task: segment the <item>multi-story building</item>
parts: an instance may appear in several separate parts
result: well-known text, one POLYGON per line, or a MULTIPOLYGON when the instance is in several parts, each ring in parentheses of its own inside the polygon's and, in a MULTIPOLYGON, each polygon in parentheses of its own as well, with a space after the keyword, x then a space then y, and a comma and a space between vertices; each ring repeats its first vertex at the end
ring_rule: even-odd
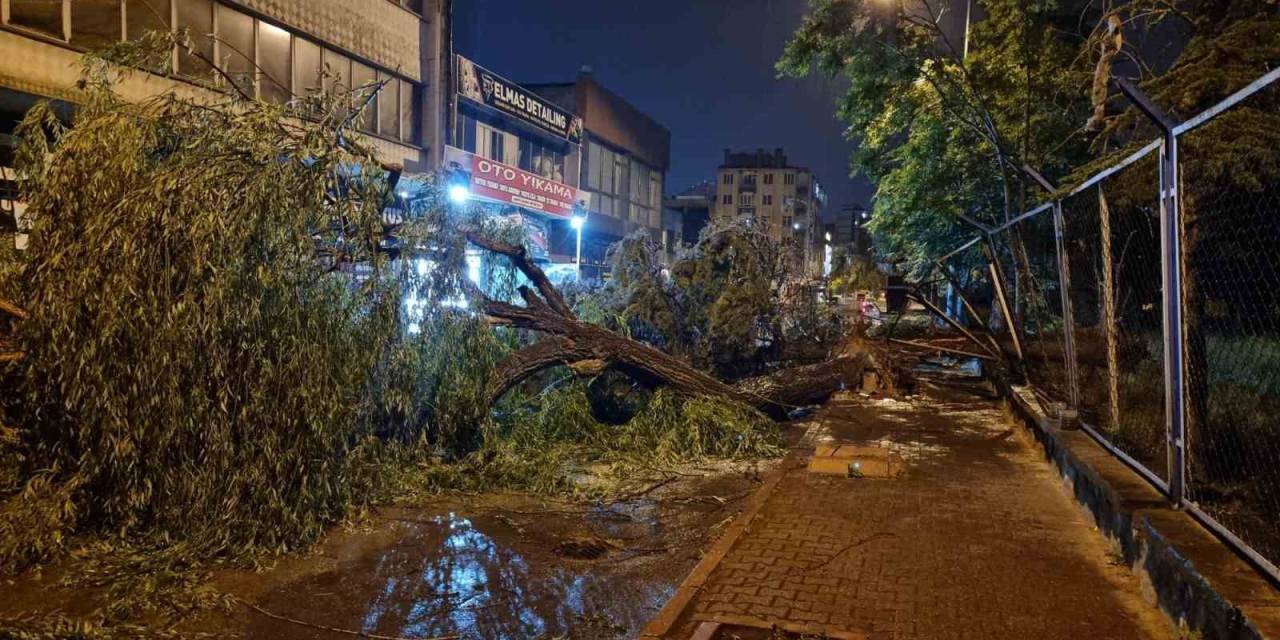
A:
MULTIPOLYGON (((148 31, 189 29, 195 53, 173 50, 174 74, 165 76, 136 73, 116 89, 127 99, 141 99, 167 92, 193 96, 202 92, 232 90, 205 61, 214 61, 235 83, 239 90, 265 100, 282 102, 320 88, 325 78, 354 88, 382 81, 380 94, 369 102, 362 129, 384 162, 402 165, 407 173, 434 171, 440 159, 446 92, 442 90, 447 58, 450 0, 0 0, 0 134, 12 135, 15 124, 38 99, 55 99, 73 109, 81 97, 77 84, 80 58, 85 51, 139 38, 148 31)), ((7 188, 6 212, 0 212, 0 227, 7 218, 11 226, 20 206, 7 188)), ((10 163, 5 163, 3 178, 11 182, 10 163)))
POLYGON ((780 243, 795 247, 807 270, 812 274, 818 273, 821 265, 821 247, 824 240, 820 214, 826 202, 826 196, 810 169, 790 165, 783 149, 738 153, 725 149, 724 161, 717 171, 716 205, 713 214, 715 220, 742 224, 758 230, 780 243))
POLYGON ((665 200, 665 206, 672 216, 680 222, 680 242, 687 246, 696 244, 703 230, 709 225, 712 211, 716 205, 717 188, 714 182, 704 181, 665 200))
POLYGON ((830 226, 833 237, 832 241, 834 245, 843 247, 853 255, 869 256, 871 248, 871 237, 864 225, 870 220, 870 213, 864 206, 856 204, 843 207, 830 226))
POLYGON ((470 206, 484 208, 489 215, 502 216, 522 226, 533 258, 556 280, 577 277, 577 232, 573 221, 586 215, 588 195, 579 189, 583 136, 582 118, 545 97, 496 74, 462 56, 455 56, 452 138, 445 151, 446 178, 463 189, 470 206))
MULTIPOLYGON (((532 90, 582 118, 583 125, 582 143, 566 160, 581 167, 581 186, 589 195, 583 225, 582 257, 584 277, 606 278, 609 270, 605 258, 609 246, 638 229, 644 229, 668 256, 674 252, 678 233, 676 219, 662 214, 665 176, 670 164, 670 132, 665 127, 598 83, 588 68, 583 68, 575 82, 527 85, 532 90)), ((571 247, 575 248, 576 233, 568 224, 558 223, 551 228, 551 247, 556 256, 568 254, 571 247)))

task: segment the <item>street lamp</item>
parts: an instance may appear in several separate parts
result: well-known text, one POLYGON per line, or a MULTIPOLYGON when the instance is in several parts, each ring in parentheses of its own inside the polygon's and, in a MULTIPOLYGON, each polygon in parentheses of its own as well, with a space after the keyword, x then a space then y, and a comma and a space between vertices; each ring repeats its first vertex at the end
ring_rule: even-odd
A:
POLYGON ((582 237, 583 228, 585 225, 585 216, 573 215, 570 220, 571 227, 575 230, 577 235, 576 242, 576 256, 575 260, 576 266, 576 280, 581 281, 582 265, 581 261, 582 237))
POLYGON ((447 193, 450 201, 457 205, 464 205, 470 198, 471 194, 469 189, 465 186, 461 184, 454 184, 449 186, 447 193))

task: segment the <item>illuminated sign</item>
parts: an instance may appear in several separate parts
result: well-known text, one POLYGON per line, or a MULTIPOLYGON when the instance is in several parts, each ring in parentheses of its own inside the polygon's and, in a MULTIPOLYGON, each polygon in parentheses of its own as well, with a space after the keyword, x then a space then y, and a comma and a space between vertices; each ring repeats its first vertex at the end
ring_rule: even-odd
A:
POLYGON ((456 90, 459 97, 512 116, 575 144, 581 144, 583 127, 583 120, 541 97, 497 75, 461 56, 456 56, 456 90))
POLYGON ((466 173, 469 179, 470 193, 474 197, 516 206, 558 218, 570 218, 577 207, 586 208, 588 193, 574 187, 550 180, 538 175, 452 147, 445 146, 445 171, 466 173))

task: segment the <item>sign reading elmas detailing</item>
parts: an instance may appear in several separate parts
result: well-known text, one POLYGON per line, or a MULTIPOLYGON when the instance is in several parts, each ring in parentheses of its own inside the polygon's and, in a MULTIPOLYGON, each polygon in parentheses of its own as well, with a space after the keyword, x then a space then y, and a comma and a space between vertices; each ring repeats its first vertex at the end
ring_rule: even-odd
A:
POLYGON ((475 197, 507 204, 561 218, 572 217, 576 205, 586 206, 588 193, 574 187, 550 180, 505 164, 484 158, 457 148, 445 146, 445 166, 447 171, 464 172, 469 175, 471 192, 475 197))
POLYGON ((455 56, 456 62, 457 93, 461 97, 513 116, 523 121, 550 132, 575 144, 581 144, 583 125, 582 119, 573 115, 542 98, 460 56, 455 56))

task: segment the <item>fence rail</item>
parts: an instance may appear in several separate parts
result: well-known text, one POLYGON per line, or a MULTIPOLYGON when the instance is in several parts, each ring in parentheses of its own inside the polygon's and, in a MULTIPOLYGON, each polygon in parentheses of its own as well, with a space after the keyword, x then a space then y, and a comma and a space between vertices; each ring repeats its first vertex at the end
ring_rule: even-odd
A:
POLYGON ((1169 122, 1129 85, 1122 88, 1164 134, 1051 200, 971 238, 935 261, 962 304, 948 304, 946 311, 958 321, 984 325, 1017 360, 1029 383, 1051 400, 1077 412, 1087 432, 1280 585, 1280 327, 1280 143, 1280 72, 1277 68, 1215 106, 1183 122, 1169 122))

